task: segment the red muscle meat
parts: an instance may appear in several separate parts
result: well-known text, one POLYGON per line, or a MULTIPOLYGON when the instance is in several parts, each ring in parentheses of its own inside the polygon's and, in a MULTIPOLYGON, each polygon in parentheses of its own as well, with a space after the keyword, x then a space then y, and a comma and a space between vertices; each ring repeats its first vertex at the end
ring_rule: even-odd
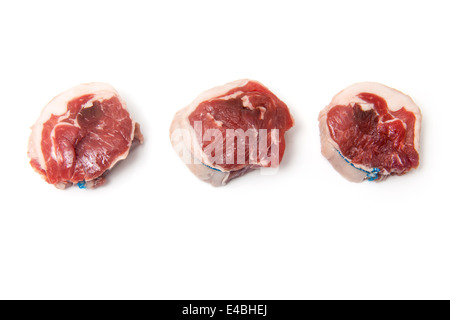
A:
POLYGON ((216 186, 225 184, 231 179, 242 175, 250 170, 262 167, 275 167, 282 161, 285 149, 285 132, 293 126, 294 122, 287 106, 269 90, 259 82, 248 80, 239 80, 220 87, 214 88, 203 93, 191 104, 176 114, 171 129, 171 141, 180 156, 184 158, 189 154, 189 160, 193 163, 186 163, 191 170, 200 178, 216 186), (181 140, 175 133, 180 130, 184 131, 181 140), (276 149, 276 157, 268 156, 274 154, 276 149))
POLYGON ((421 114, 419 109, 409 97, 396 90, 374 83, 360 83, 346 89, 337 95, 329 106, 322 111, 319 117, 321 130, 322 152, 339 172, 352 181, 361 181, 367 178, 371 180, 380 180, 390 175, 402 175, 419 165, 419 139, 421 114))
POLYGON ((40 173, 47 182, 61 188, 78 183, 80 187, 97 187, 105 182, 104 176, 118 161, 126 158, 134 138, 142 142, 143 138, 138 125, 131 118, 126 108, 126 104, 111 86, 101 83, 90 83, 81 85, 71 89, 54 98, 43 110, 40 117, 32 129, 32 133, 30 137, 28 154, 31 159, 30 163, 35 170, 40 173))

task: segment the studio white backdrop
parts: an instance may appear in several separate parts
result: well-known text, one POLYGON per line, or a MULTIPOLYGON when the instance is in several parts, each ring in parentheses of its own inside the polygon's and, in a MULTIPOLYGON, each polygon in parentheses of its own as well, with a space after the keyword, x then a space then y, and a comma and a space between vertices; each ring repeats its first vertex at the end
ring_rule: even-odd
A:
POLYGON ((0 299, 381 299, 450 298, 450 212, 448 202, 449 118, 450 26, 448 1, 72 1, 4 1, 0 5, 1 166, 2 170, 0 228, 0 299), (297 125, 286 134, 286 154, 276 175, 265 176, 256 171, 217 189, 196 179, 171 148, 168 129, 175 112, 189 103, 202 91, 242 77, 261 81, 289 106, 297 125), (69 189, 62 192, 44 182, 29 165, 26 150, 30 128, 49 99, 76 84, 101 80, 114 86, 124 98, 134 119, 141 124, 146 143, 137 149, 108 176, 108 184, 96 190, 69 189), (359 81, 377 81, 409 94, 422 109, 423 117, 419 168, 404 176, 393 177, 382 183, 351 183, 342 178, 321 155, 317 115, 342 88, 359 81))

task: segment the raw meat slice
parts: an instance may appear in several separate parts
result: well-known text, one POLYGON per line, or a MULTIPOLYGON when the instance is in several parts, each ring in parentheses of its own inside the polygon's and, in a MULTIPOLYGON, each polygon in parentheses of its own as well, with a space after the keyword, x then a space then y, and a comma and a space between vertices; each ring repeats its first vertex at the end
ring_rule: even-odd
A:
POLYGON ((281 161, 285 150, 285 143, 284 134, 295 124, 287 106, 263 85, 256 81, 244 79, 232 82, 222 86, 213 88, 201 94, 190 104, 175 115, 170 130, 171 141, 174 148, 192 172, 199 178, 216 186, 224 185, 232 179, 241 176, 251 170, 263 167, 277 167, 281 161))
POLYGON ((419 143, 421 124, 421 113, 419 108, 410 97, 399 91, 378 83, 365 82, 355 84, 345 89, 336 95, 328 106, 319 113, 319 122, 322 153, 342 176, 353 182, 361 182, 367 179, 371 181, 382 181, 390 175, 402 175, 419 166, 419 143))
POLYGON ((77 86, 59 95, 49 102, 42 112, 37 122, 33 125, 28 147, 28 154, 31 166, 49 183, 61 189, 76 183, 81 187, 96 188, 105 182, 105 175, 117 162, 126 158, 134 139, 143 144, 143 138, 139 125, 132 120, 127 110, 126 105, 113 87, 104 83, 90 83, 77 86))

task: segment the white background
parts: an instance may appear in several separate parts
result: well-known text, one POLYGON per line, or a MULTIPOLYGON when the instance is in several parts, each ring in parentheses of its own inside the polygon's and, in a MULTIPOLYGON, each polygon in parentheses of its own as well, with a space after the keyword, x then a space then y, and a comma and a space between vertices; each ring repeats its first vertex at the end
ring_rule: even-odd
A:
POLYGON ((1 169, 0 258, 0 298, 173 299, 351 299, 450 298, 450 220, 448 202, 449 117, 450 25, 448 1, 60 1, 4 1, 0 6, 1 169), (277 175, 265 176, 256 171, 217 189, 196 179, 171 148, 168 131, 174 113, 192 101, 201 91, 241 78, 258 79, 289 105, 297 125, 287 133, 287 150, 277 175), (132 116, 141 123, 146 142, 113 170, 105 187, 89 191, 72 188, 63 192, 44 182, 30 167, 26 154, 29 130, 50 98, 78 83, 102 81, 112 84, 127 102, 132 116), (378 81, 409 94, 423 110, 421 164, 414 172, 379 183, 349 183, 321 156, 317 117, 320 110, 343 88, 358 81, 378 81))

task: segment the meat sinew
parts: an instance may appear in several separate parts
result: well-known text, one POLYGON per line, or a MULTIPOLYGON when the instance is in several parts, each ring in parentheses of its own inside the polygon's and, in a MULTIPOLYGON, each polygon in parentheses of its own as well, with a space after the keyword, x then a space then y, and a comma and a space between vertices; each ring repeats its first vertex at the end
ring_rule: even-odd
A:
POLYGON ((117 162, 127 157, 133 140, 143 144, 143 138, 138 125, 131 118, 124 102, 113 87, 104 83, 90 83, 77 86, 57 96, 46 105, 37 121, 33 126, 28 147, 28 154, 31 166, 49 183, 61 189, 76 183, 81 188, 93 188, 102 185, 105 181, 105 175, 117 162))
POLYGON ((339 173, 347 179, 354 182, 361 182, 367 179, 371 181, 380 181, 391 175, 402 175, 419 166, 419 142, 421 126, 421 113, 419 108, 410 97, 399 91, 378 83, 366 82, 355 84, 345 89, 336 95, 328 106, 319 113, 319 122, 322 153, 339 173))
POLYGON ((201 179, 215 186, 224 185, 232 179, 241 176, 251 170, 263 167, 277 168, 281 161, 285 150, 285 143, 284 134, 295 124, 287 106, 262 84, 256 81, 244 79, 232 82, 222 86, 213 88, 201 94, 190 104, 175 115, 170 130, 171 141, 175 150, 194 174, 201 179))

